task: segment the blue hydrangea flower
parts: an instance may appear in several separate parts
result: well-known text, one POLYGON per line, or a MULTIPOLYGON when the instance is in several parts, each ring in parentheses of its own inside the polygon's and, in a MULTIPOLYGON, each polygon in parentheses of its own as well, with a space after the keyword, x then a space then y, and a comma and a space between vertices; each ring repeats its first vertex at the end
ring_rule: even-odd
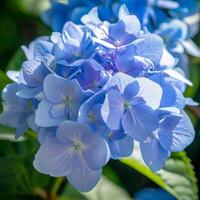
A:
POLYGON ((168 22, 162 23, 159 27, 155 32, 156 33, 160 35, 163 39, 167 49, 173 55, 179 60, 176 66, 180 68, 188 75, 188 59, 186 53, 188 54, 196 57, 200 57, 200 50, 196 44, 190 39, 188 39, 188 27, 186 23, 177 19, 175 19, 168 22))
POLYGON ((121 5, 125 4, 128 8, 131 14, 133 14, 137 16, 142 24, 149 27, 153 30, 158 27, 159 24, 165 21, 176 18, 181 19, 185 19, 188 25, 192 28, 191 32, 194 32, 190 35, 192 36, 196 33, 195 26, 198 25, 199 18, 198 15, 200 8, 199 4, 197 0, 185 1, 175 0, 177 1, 171 0, 116 0, 98 1, 100 0, 90 2, 69 0, 68 3, 61 3, 57 0, 51 0, 51 8, 42 14, 42 18, 46 24, 52 27, 53 31, 61 31, 65 22, 68 21, 72 21, 76 23, 80 23, 80 20, 83 15, 87 14, 90 10, 96 6, 99 9, 97 10, 101 20, 106 20, 114 23, 117 19, 117 14, 119 9, 121 5), (190 17, 189 21, 185 18, 190 17))
MULTIPOLYGON (((123 20, 121 21, 117 21, 122 17, 117 15, 121 5, 127 6, 130 13, 136 15, 139 19, 142 25, 143 26, 147 26, 150 31, 162 31, 161 35, 166 39, 166 32, 173 30, 173 32, 177 32, 184 31, 185 36, 185 29, 183 26, 187 27, 187 41, 186 39, 182 42, 183 48, 179 43, 181 38, 176 34, 172 34, 173 42, 167 42, 166 46, 179 46, 173 54, 179 61, 177 67, 182 69, 187 77, 189 75, 188 68, 188 59, 186 55, 181 53, 182 54, 176 52, 178 51, 185 49, 185 52, 198 57, 200 56, 200 49, 190 40, 188 38, 192 38, 198 31, 198 26, 200 19, 198 13, 200 9, 200 6, 197 0, 193 0, 186 2, 181 2, 178 0, 174 1, 170 0, 153 0, 149 1, 145 0, 123 0, 95 1, 91 2, 79 1, 69 1, 68 3, 64 4, 57 1, 51 1, 52 6, 43 16, 44 20, 47 24, 52 25, 54 30, 59 30, 61 31, 65 21, 69 20, 80 23, 81 16, 85 19, 81 21, 85 23, 88 19, 97 25, 103 27, 103 31, 99 29, 93 32, 104 38, 106 33, 110 35, 109 41, 114 39, 114 46, 118 46, 122 43, 124 43, 134 35, 127 35, 117 40, 118 36, 123 34, 126 27, 123 20), (96 18, 97 14, 102 21, 117 22, 117 26, 113 26, 106 22, 102 23, 96 18), (173 19, 183 19, 182 25, 179 23, 175 23, 173 19), (91 9, 90 16, 86 15, 91 9)), ((135 25, 129 26, 129 31, 135 29, 139 29, 137 21, 133 16, 128 16, 129 20, 126 20, 126 24, 134 21, 135 25)), ((108 43, 104 43, 104 45, 108 45, 108 43)))
POLYGON ((5 125, 14 128, 16 128, 16 138, 20 137, 21 135, 27 131, 29 127, 35 130, 36 128, 34 121, 34 110, 37 103, 36 101, 32 100, 28 100, 21 98, 16 95, 19 91, 20 90, 20 86, 16 83, 12 83, 12 84, 6 86, 3 91, 2 94, 3 106, 4 110, 2 114, 0 116, 0 122, 5 125))
POLYGON ((177 61, 165 48, 162 38, 157 35, 142 31, 138 20, 135 20, 135 16, 129 14, 126 7, 122 6, 119 10, 119 22, 112 24, 107 22, 103 22, 98 18, 97 11, 95 8, 82 18, 83 23, 94 33, 94 40, 98 43, 101 48, 95 56, 95 60, 96 59, 103 65, 105 69, 111 73, 115 73, 119 71, 127 73, 133 76, 145 76, 151 73, 162 71, 166 68, 172 68, 176 65, 177 61), (132 20, 135 22, 132 28, 130 29, 130 24, 133 24, 132 20), (112 30, 122 30, 118 31, 112 32, 112 30))
POLYGON ((104 87, 108 91, 106 95, 105 100, 102 106, 101 114, 103 119, 107 125, 111 130, 118 130, 122 124, 122 126, 126 133, 132 137, 137 140, 144 140, 144 138, 148 137, 149 133, 153 132, 158 126, 158 118, 157 114, 154 110, 159 107, 162 94, 162 90, 160 86, 154 82, 144 78, 139 78, 135 79, 125 74, 121 73, 118 73, 112 77, 104 87), (142 113, 149 113, 143 116, 142 113), (151 95, 154 94, 154 97, 151 95))
POLYGON ((78 60, 90 58, 95 51, 94 52, 95 47, 91 37, 90 32, 86 30, 84 26, 78 25, 75 24, 71 22, 67 22, 63 28, 62 33, 59 38, 55 47, 55 54, 57 59, 59 60, 63 60, 63 64, 67 65, 71 64, 72 67, 72 63, 78 60))
POLYGON ((37 39, 30 44, 28 48, 24 46, 22 46, 22 48, 26 56, 27 60, 23 62, 22 67, 18 80, 18 82, 21 86, 21 88, 18 94, 20 97, 30 99, 34 97, 42 91, 42 85, 45 77, 49 74, 54 72, 56 66, 55 57, 51 54, 53 53, 54 45, 50 38, 46 37, 42 37, 37 39))
POLYGON ((104 1, 98 0, 88 2, 83 0, 71 0, 67 2, 69 3, 61 3, 57 0, 51 0, 51 8, 43 13, 42 16, 43 21, 48 25, 51 26, 54 31, 61 31, 66 21, 72 21, 76 23, 80 23, 80 20, 82 16, 90 11, 93 7, 98 6, 98 12, 102 20, 116 21, 116 14, 118 9, 120 5, 120 0, 119 2, 115 0, 108 0, 104 1))
POLYGON ((159 112, 160 118, 159 128, 150 135, 147 139, 142 142, 140 142, 140 147, 143 159, 147 166, 151 168, 152 171, 156 171, 160 169, 164 166, 165 162, 166 159, 170 156, 170 152, 174 152, 181 151, 193 141, 195 133, 193 126, 190 120, 185 112, 183 110, 181 114, 175 113, 170 113, 170 112, 163 109, 162 108, 159 112))
POLYGON ((34 163, 34 167, 39 171, 46 174, 57 177, 58 176, 66 176, 71 184, 76 188, 81 191, 86 192, 92 189, 97 183, 101 176, 101 169, 106 163, 109 157, 109 151, 106 144, 105 140, 98 135, 93 133, 86 125, 77 122, 67 121, 63 121, 59 126, 56 132, 56 136, 47 138, 41 146, 35 157, 34 163))
POLYGON ((79 73, 78 73, 73 77, 76 78, 84 90, 86 90, 88 89, 96 92, 100 90, 106 82, 108 80, 109 76, 105 69, 96 61, 93 59, 86 59, 82 64, 79 69, 79 73))
POLYGON ((121 46, 130 44, 130 43, 140 36, 141 26, 139 21, 136 16, 132 15, 129 15, 129 14, 126 7, 122 6, 119 10, 119 12, 118 16, 119 20, 115 23, 109 23, 106 21, 102 21, 97 17, 99 16, 96 7, 89 12, 88 14, 83 16, 81 20, 84 24, 88 26, 96 36, 96 40, 94 41, 101 43, 109 48, 116 48, 121 46), (104 41, 107 43, 102 43, 104 41))
POLYGON ((101 111, 103 103, 105 99, 105 92, 100 92, 95 95, 89 99, 85 102, 83 104, 80 109, 79 114, 78 121, 82 123, 86 124, 97 134, 101 135, 106 141, 108 145, 110 150, 111 158, 116 159, 120 158, 121 157, 126 157, 131 155, 133 151, 133 139, 129 136, 125 134, 122 128, 118 130, 112 130, 108 128, 101 115, 101 111))
POLYGON ((81 105, 92 93, 88 91, 83 91, 76 79, 72 80, 68 80, 63 78, 56 75, 50 74, 45 78, 43 87, 44 89, 44 94, 46 98, 41 101, 38 106, 38 108, 36 111, 36 116, 35 120, 37 125, 41 127, 50 127, 59 125, 62 121, 67 120, 76 120, 78 115, 78 111, 81 105))
POLYGON ((122 0, 121 2, 126 4, 127 8, 128 7, 131 14, 135 14, 140 20, 140 21, 143 25, 148 27, 152 31, 158 28, 158 27, 162 22, 166 22, 175 18, 182 19, 190 26, 192 34, 189 36, 194 36, 198 31, 194 30, 195 28, 193 27, 198 26, 199 20, 198 13, 200 9, 199 1, 195 0, 188 1, 174 0, 149 0, 122 0), (190 17, 190 20, 187 20, 188 17, 190 17))

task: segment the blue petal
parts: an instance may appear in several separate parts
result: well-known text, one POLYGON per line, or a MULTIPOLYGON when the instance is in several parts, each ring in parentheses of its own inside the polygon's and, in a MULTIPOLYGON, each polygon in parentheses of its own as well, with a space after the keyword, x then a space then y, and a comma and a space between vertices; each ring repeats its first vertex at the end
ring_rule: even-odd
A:
POLYGON ((58 127, 56 135, 58 139, 61 143, 65 143, 65 141, 72 141, 72 143, 77 142, 77 141, 81 143, 83 145, 82 154, 87 164, 91 169, 95 170, 99 169, 105 165, 108 159, 109 153, 105 140, 100 136, 96 134, 92 133, 92 132, 86 125, 76 122, 68 121, 64 121, 58 127))
POLYGON ((166 160, 170 155, 170 153, 168 151, 164 150, 162 146, 160 145, 159 141, 155 138, 149 138, 145 141, 140 143, 140 148, 142 155, 143 158, 145 163, 151 170, 155 172, 161 169, 164 165, 166 160))
POLYGON ((77 122, 71 121, 67 121, 67 120, 63 122, 59 125, 59 126, 57 130, 56 136, 61 143, 66 143, 64 142, 69 140, 72 141, 77 141, 82 140, 82 136, 85 134, 91 134, 91 130, 85 125, 77 122))
POLYGON ((135 40, 134 43, 134 45, 136 49, 136 55, 141 56, 142 56, 149 59, 156 65, 158 65, 162 57, 163 52, 164 48, 164 44, 162 38, 155 34, 144 34, 139 40, 135 40))
POLYGON ((139 91, 137 95, 138 96, 143 98, 147 105, 154 109, 158 108, 160 105, 161 100, 163 92, 162 89, 159 84, 156 83, 146 78, 141 77, 136 79, 139 85, 139 91))
POLYGON ((77 167, 75 169, 72 173, 67 176, 68 180, 74 187, 80 191, 85 192, 87 192, 94 188, 98 182, 101 176, 102 172, 102 170, 99 170, 95 171, 90 169, 84 161, 82 161, 81 165, 80 165, 77 167))
POLYGON ((124 90, 128 84, 132 83, 135 79, 132 77, 124 73, 120 72, 116 73, 112 78, 110 78, 103 88, 103 90, 107 90, 113 87, 116 87, 120 90, 121 94, 125 91, 124 90))
POLYGON ((66 105, 63 103, 58 104, 52 105, 52 107, 50 111, 53 118, 60 118, 65 117, 64 114, 65 116, 65 111, 66 107, 65 109, 66 105))
POLYGON ((42 68, 41 62, 35 61, 37 60, 33 60, 29 61, 30 60, 23 62, 22 71, 24 79, 28 85, 28 86, 33 87, 37 87, 41 85, 43 81, 44 77, 42 70, 43 66, 42 68))
POLYGON ((161 124, 159 132, 159 139, 161 144, 166 150, 173 151, 181 151, 185 149, 193 140, 195 135, 195 132, 192 124, 189 118, 185 112, 183 110, 183 116, 182 118, 174 116, 172 116, 166 117, 166 118, 161 124))
POLYGON ((182 41, 182 43, 184 47, 186 50, 186 51, 188 54, 196 57, 200 57, 200 50, 198 46, 191 40, 185 40, 187 41, 182 41))
POLYGON ((88 98, 94 93, 89 90, 84 91, 81 87, 77 80, 73 79, 74 80, 69 80, 64 83, 66 84, 63 84, 62 89, 62 93, 66 96, 68 97, 72 104, 73 103, 78 103, 82 104, 82 102, 88 99, 88 98))
POLYGON ((90 98, 81 105, 83 106, 80 107, 78 119, 79 122, 84 123, 90 126, 90 127, 95 133, 103 135, 101 134, 105 132, 107 128, 102 118, 101 113, 101 108, 105 98, 105 93, 101 92, 99 93, 97 93, 90 98))
POLYGON ((51 74, 47 76, 44 81, 44 85, 43 86, 45 95, 48 100, 53 103, 59 103, 63 101, 65 96, 64 95, 62 89, 63 86, 66 81, 67 83, 67 80, 63 78, 53 74, 51 74))
POLYGON ((56 128, 54 127, 50 127, 52 128, 40 128, 38 136, 38 141, 39 139, 40 144, 43 144, 47 139, 51 137, 55 137, 56 133, 56 128))
POLYGON ((61 176, 65 176, 71 173, 75 168, 81 164, 79 156, 81 156, 75 152, 72 151, 73 147, 73 144, 69 143, 70 142, 64 144, 60 143, 55 137, 50 137, 41 145, 35 157, 33 164, 36 169, 40 172, 48 175, 57 177, 61 176))
POLYGON ((82 137, 82 141, 87 147, 83 152, 83 156, 87 164, 91 169, 96 170, 100 169, 101 168, 105 165, 109 158, 109 151, 106 143, 104 139, 100 136, 96 134, 84 134, 82 137))
POLYGON ((96 7, 94 7, 89 13, 85 15, 81 18, 81 22, 87 26, 87 27, 92 28, 101 24, 103 22, 99 19, 98 14, 98 8, 96 7))
POLYGON ((128 85, 127 86, 124 91, 123 94, 124 99, 129 102, 138 94, 140 87, 139 89, 139 85, 137 81, 133 81, 135 82, 131 83, 128 85))
POLYGON ((65 120, 67 116, 64 116, 60 118, 57 118, 53 117, 50 111, 51 111, 53 105, 49 102, 46 100, 42 100, 39 104, 37 109, 36 112, 36 116, 35 121, 38 126, 43 127, 51 127, 59 125, 60 123, 61 122, 65 120))
POLYGON ((105 98, 105 100, 102 106, 101 112, 103 120, 104 120, 108 127, 112 130, 117 130, 120 128, 121 124, 121 118, 123 114, 125 109, 124 108, 124 102, 122 97, 118 90, 114 90, 114 89, 110 91, 109 91, 105 98))
POLYGON ((149 59, 139 56, 134 56, 132 50, 128 48, 127 48, 123 51, 121 51, 115 62, 117 69, 121 72, 127 73, 128 74, 134 77, 142 76, 150 70, 154 68, 154 64, 149 59))
POLYGON ((33 98, 42 91, 42 86, 40 87, 30 87, 24 86, 17 92, 17 96, 18 96, 25 99, 29 99, 33 98))
POLYGON ((117 159, 120 157, 126 157, 131 155, 132 154, 134 145, 133 140, 131 137, 127 136, 126 136, 121 139, 112 141, 109 144, 109 146, 111 153, 112 158, 117 159))
POLYGON ((8 70, 6 74, 12 81, 17 82, 18 82, 19 77, 20 73, 19 71, 9 70, 8 70))
POLYGON ((158 128, 159 124, 159 121, 157 112, 151 109, 151 108, 144 104, 138 104, 131 108, 127 109, 122 118, 122 125, 124 129, 126 134, 127 134, 136 140, 141 141, 148 137, 154 130, 158 128))
POLYGON ((29 116, 31 116, 33 114, 33 110, 32 106, 28 105, 32 102, 30 100, 26 100, 17 96, 16 94, 19 90, 20 88, 18 84, 17 83, 14 83, 7 85, 4 89, 2 93, 3 105, 3 112, 0 116, 0 123, 4 124, 4 125, 12 127, 17 129, 16 132, 16 138, 17 138, 25 132, 28 128, 28 123, 27 123, 29 116))
POLYGON ((17 127, 16 130, 15 138, 17 139, 26 132, 29 128, 27 123, 25 122, 26 123, 21 123, 20 126, 17 127))

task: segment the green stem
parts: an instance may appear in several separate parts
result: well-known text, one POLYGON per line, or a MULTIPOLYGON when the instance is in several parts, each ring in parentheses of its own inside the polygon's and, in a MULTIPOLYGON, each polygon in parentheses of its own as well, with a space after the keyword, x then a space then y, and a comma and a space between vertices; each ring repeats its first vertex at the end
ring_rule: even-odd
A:
POLYGON ((57 193, 62 183, 65 178, 66 177, 60 177, 56 178, 56 179, 52 187, 50 194, 52 200, 55 199, 56 199, 57 193))
POLYGON ((34 194, 40 197, 45 200, 48 199, 48 195, 46 191, 44 189, 37 187, 34 189, 34 194))

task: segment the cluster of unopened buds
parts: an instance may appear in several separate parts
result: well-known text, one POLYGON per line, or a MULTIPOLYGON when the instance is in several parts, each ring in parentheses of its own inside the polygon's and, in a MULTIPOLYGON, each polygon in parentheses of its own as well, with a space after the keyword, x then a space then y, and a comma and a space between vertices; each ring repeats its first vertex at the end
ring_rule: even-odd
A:
POLYGON ((42 173, 57 177, 66 176, 69 182, 77 189, 84 192, 91 190, 97 183, 101 176, 103 166, 111 159, 118 159, 132 155, 135 143, 139 144, 142 157, 145 163, 152 171, 156 171, 163 167, 171 152, 181 151, 193 141, 194 135, 193 127, 183 107, 188 104, 196 104, 192 100, 183 96, 186 85, 191 85, 190 81, 178 72, 177 67, 178 59, 167 50, 164 41, 158 34, 152 33, 143 27, 136 16, 129 14, 127 7, 123 5, 119 10, 117 23, 99 20, 97 8, 93 8, 89 13, 81 18, 82 26, 69 21, 65 23, 62 32, 53 32, 50 37, 41 37, 32 42, 28 47, 23 47, 27 60, 23 62, 20 72, 8 72, 9 77, 16 82, 6 86, 2 94, 4 111, 1 115, 1 123, 16 128, 16 137, 18 138, 30 128, 37 133, 40 146, 33 163, 35 168, 42 173))

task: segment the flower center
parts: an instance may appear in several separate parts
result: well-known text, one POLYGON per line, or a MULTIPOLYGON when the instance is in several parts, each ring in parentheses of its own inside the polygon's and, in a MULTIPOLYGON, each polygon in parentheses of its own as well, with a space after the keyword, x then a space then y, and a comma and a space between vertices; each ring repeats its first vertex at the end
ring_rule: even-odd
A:
POLYGON ((96 120, 96 118, 94 114, 90 113, 88 116, 88 118, 91 120, 89 121, 95 122, 96 120))
POLYGON ((124 101, 124 106, 125 108, 129 108, 129 106, 130 106, 128 101, 124 101))
POLYGON ((115 46, 119 46, 120 45, 120 41, 116 40, 114 43, 115 46))
POLYGON ((81 151, 83 146, 82 143, 78 142, 74 144, 74 147, 76 151, 81 151))

